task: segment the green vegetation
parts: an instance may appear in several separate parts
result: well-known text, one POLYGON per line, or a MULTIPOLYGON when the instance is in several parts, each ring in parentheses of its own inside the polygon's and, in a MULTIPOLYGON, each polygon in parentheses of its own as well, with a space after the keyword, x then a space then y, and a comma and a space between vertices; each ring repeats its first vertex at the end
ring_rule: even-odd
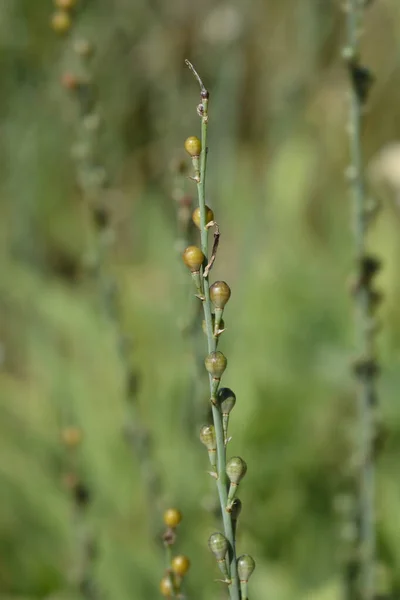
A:
MULTIPOLYGON (((351 200, 345 175, 350 161, 348 148, 349 78, 341 53, 347 37, 342 3, 286 0, 217 3, 78 0, 68 33, 56 33, 51 27, 53 8, 50 0, 3 0, 0 4, 0 300, 1 304, 0 437, 0 600, 74 600, 83 597, 73 584, 81 538, 70 493, 65 483, 66 449, 59 435, 63 426, 80 427, 84 437, 74 452, 74 465, 91 493, 81 526, 93 537, 96 550, 90 572, 102 597, 118 600, 148 600, 158 597, 165 559, 162 541, 164 509, 177 506, 185 518, 179 530, 179 551, 191 560, 184 587, 189 600, 221 599, 224 585, 213 581, 218 568, 206 542, 219 528, 220 507, 199 432, 207 420, 209 393, 204 363, 206 342, 190 276, 179 255, 187 245, 198 242, 198 231, 180 227, 197 205, 194 183, 179 172, 182 160, 190 165, 183 141, 198 131, 198 89, 183 60, 193 60, 212 95, 206 202, 215 215, 222 234, 211 281, 227 281, 233 293, 224 310, 225 328, 219 349, 230 361, 222 382, 236 393, 236 403, 229 422, 229 457, 243 456, 249 468, 239 494, 243 505, 237 534, 237 551, 243 571, 251 567, 246 552, 257 562, 249 586, 249 600, 335 600, 342 597, 344 565, 355 532, 343 522, 350 498, 345 494, 356 424, 357 404, 351 363, 354 358, 354 308, 348 282, 355 270, 351 200), (74 80, 64 76, 89 77, 96 94, 96 115, 101 118, 95 146, 95 206, 105 210, 111 226, 101 272, 114 284, 119 319, 110 318, 91 268, 98 240, 76 159, 95 121, 82 120, 75 97, 74 80), (87 73, 73 42, 86 39, 94 46, 87 73), (126 359, 135 375, 128 403, 126 389, 126 359), (129 444, 131 431, 141 443, 129 444), (123 362, 119 348, 126 341, 123 362)), ((380 591, 400 596, 399 461, 400 444, 399 367, 400 152, 399 148, 400 10, 398 0, 372 1, 366 12, 360 52, 376 78, 367 106, 362 140, 370 194, 383 208, 369 233, 369 249, 383 260, 376 284, 385 296, 378 313, 382 326, 376 341, 382 373, 378 382, 380 403, 376 461, 377 581, 380 591)))

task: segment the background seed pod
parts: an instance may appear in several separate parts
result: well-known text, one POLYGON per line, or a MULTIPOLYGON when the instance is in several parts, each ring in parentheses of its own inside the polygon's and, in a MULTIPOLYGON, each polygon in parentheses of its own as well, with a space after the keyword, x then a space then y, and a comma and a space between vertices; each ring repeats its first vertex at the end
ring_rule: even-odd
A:
POLYGON ((182 519, 182 514, 178 509, 174 508, 168 508, 164 513, 163 518, 164 522, 167 527, 174 528, 178 526, 182 519))

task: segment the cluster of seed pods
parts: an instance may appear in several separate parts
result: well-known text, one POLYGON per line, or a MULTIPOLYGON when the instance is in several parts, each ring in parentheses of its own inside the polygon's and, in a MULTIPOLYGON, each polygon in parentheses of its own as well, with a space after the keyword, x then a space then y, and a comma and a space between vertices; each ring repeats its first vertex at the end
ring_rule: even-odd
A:
MULTIPOLYGON (((239 484, 247 470, 247 465, 241 457, 233 457, 226 461, 226 449, 229 442, 228 429, 230 414, 236 403, 235 393, 228 387, 220 388, 221 379, 227 366, 227 360, 224 354, 217 349, 219 338, 224 331, 223 313, 231 295, 231 289, 225 281, 217 281, 208 287, 208 275, 210 268, 209 258, 205 255, 200 247, 192 245, 187 247, 183 253, 183 261, 190 271, 196 291, 196 295, 204 304, 206 318, 203 322, 203 331, 211 338, 211 334, 207 324, 207 300, 211 304, 213 312, 211 313, 212 333, 213 338, 211 348, 216 348, 205 357, 205 367, 210 377, 210 401, 217 411, 218 425, 217 429, 214 415, 214 424, 207 424, 202 427, 200 433, 200 440, 207 449, 211 468, 210 475, 225 487, 226 504, 220 508, 230 516, 233 536, 230 541, 221 533, 213 533, 209 540, 209 546, 224 577, 223 581, 229 585, 233 582, 230 568, 232 553, 234 557, 234 539, 236 524, 241 508, 241 502, 236 496, 239 484), (223 439, 222 445, 218 443, 218 432, 222 431, 223 439), (222 461, 218 453, 223 453, 222 461), (225 472, 220 472, 222 464, 225 472)), ((240 583, 240 600, 247 600, 247 583, 256 565, 251 556, 245 554, 236 559, 237 578, 240 583)), ((196 136, 190 136, 185 143, 185 149, 192 158, 194 173, 193 180, 200 184, 200 156, 202 149, 201 141, 196 136)), ((203 226, 208 229, 216 225, 212 209, 206 205, 203 211, 205 222, 201 222, 201 207, 194 209, 192 220, 200 232, 203 226)))
POLYGON ((166 529, 163 535, 163 542, 166 549, 167 559, 167 566, 163 577, 160 582, 160 592, 165 597, 183 598, 182 591, 182 586, 184 578, 190 568, 190 561, 188 557, 184 555, 178 555, 172 556, 171 551, 172 546, 175 544, 177 536, 176 530, 182 519, 182 513, 176 508, 168 508, 164 514, 164 522, 166 529))

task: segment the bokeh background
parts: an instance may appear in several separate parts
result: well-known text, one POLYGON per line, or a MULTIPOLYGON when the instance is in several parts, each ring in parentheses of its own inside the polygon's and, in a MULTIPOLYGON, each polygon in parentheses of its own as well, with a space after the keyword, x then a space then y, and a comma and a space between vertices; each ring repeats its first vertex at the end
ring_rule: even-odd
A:
MULTIPOLYGON (((207 416, 207 387, 202 365, 205 345, 190 280, 178 255, 184 244, 198 238, 187 222, 196 187, 182 171, 182 162, 191 168, 182 146, 186 136, 199 134, 198 87, 183 59, 192 59, 210 91, 208 199, 223 234, 212 278, 226 280, 233 288, 220 346, 230 362, 223 382, 236 392, 238 400, 232 416, 230 452, 247 460, 248 472, 239 495, 243 502, 237 550, 253 554, 258 566, 251 581, 251 598, 328 600, 341 597, 342 565, 351 531, 343 527, 342 479, 348 476, 354 430, 355 389, 349 366, 353 351, 352 304, 347 285, 353 266, 351 207, 345 175, 348 162, 348 79, 340 54, 345 40, 343 2, 334 0, 217 0, 78 0, 70 30, 61 36, 50 24, 54 8, 50 0, 2 0, 0 4, 0 351, 0 599, 5 600, 93 598, 93 589, 78 589, 81 568, 88 571, 98 597, 125 600, 157 598, 164 568, 162 511, 172 504, 184 512, 177 547, 193 560, 186 587, 187 597, 199 600, 224 598, 215 563, 207 548, 208 535, 219 529, 214 484, 206 473, 209 459, 197 435, 207 416), (71 452, 59 436, 67 425, 82 428, 83 442, 71 452), (89 494, 78 511, 70 492, 72 472, 79 476, 89 494), (75 41, 88 40, 95 47, 91 59, 81 59, 75 41), (96 550, 86 566, 87 537, 96 550)), ((365 116, 364 146, 371 194, 383 208, 370 234, 370 248, 385 261, 378 283, 384 293, 378 347, 382 370, 379 386, 383 447, 377 461, 377 508, 379 572, 397 595, 400 589, 400 487, 398 464, 400 448, 400 270, 400 147, 400 5, 398 0, 374 0, 366 13, 362 52, 376 79, 365 116)))

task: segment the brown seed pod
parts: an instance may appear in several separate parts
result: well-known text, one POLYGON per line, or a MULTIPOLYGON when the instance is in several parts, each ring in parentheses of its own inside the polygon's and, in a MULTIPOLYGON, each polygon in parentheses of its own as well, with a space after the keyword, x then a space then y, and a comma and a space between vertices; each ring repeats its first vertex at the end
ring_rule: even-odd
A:
POLYGON ((202 147, 201 142, 199 138, 195 136, 189 136, 185 141, 184 145, 185 149, 190 156, 193 157, 197 157, 200 155, 202 147))
POLYGON ((200 268, 204 261, 205 257, 201 249, 196 246, 190 246, 185 249, 182 257, 185 264, 192 272, 196 272, 200 270, 200 268))
MULTIPOLYGON (((192 219, 194 223, 198 229, 201 229, 201 221, 200 208, 198 207, 193 211, 192 218, 192 219)), ((205 219, 206 225, 212 221, 214 220, 214 214, 211 208, 209 208, 206 204, 205 209, 205 219)))
POLYGON ((210 297, 213 304, 216 308, 223 309, 230 298, 231 294, 231 290, 227 283, 223 281, 216 281, 210 288, 210 297))

